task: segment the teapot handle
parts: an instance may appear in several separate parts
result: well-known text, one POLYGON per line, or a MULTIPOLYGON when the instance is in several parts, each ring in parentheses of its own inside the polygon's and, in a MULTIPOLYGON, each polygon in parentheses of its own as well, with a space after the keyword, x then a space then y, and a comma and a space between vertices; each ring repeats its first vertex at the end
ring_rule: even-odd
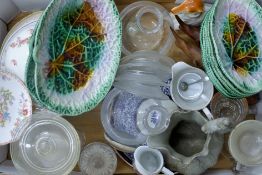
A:
POLYGON ((178 173, 175 173, 165 167, 163 167, 161 171, 163 173, 166 175, 174 175, 178 173))
POLYGON ((209 121, 210 120, 214 120, 214 118, 210 111, 206 106, 203 110, 202 108, 202 110, 205 114, 209 121))

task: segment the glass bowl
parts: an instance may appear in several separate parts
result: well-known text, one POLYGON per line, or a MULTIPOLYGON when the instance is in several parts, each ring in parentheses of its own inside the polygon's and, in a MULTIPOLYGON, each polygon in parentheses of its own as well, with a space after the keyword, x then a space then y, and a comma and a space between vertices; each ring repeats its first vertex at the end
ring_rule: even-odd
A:
POLYGON ((247 166, 252 166, 261 165, 262 163, 262 122, 253 120, 247 120, 237 125, 235 129, 231 132, 228 143, 229 145, 229 150, 234 159, 240 163, 241 164, 247 166))
POLYGON ((80 142, 79 137, 76 131, 72 125, 64 119, 56 114, 46 111, 42 111, 32 115, 32 122, 29 126, 24 132, 22 136, 18 141, 11 144, 10 147, 11 157, 16 168, 21 172, 25 174, 34 175, 42 175, 47 174, 52 175, 65 174, 69 174, 73 169, 77 163, 79 158, 80 152, 80 142))

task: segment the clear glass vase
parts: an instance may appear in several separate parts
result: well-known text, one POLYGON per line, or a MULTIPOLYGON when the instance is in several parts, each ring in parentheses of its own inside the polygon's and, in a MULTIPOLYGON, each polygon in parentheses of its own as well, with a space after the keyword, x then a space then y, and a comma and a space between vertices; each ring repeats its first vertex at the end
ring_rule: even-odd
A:
POLYGON ((173 47, 174 43, 174 37, 171 31, 170 27, 171 19, 167 11, 163 7, 158 4, 151 2, 144 1, 140 1, 129 5, 120 14, 122 22, 123 30, 123 42, 122 51, 126 56, 136 51, 145 50, 147 51, 152 50, 157 51, 164 55, 169 55, 173 47))

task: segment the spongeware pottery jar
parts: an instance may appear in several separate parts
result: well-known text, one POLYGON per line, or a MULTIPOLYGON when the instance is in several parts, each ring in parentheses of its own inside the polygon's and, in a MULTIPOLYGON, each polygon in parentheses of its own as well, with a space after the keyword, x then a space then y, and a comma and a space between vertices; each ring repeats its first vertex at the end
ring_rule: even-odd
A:
POLYGON ((215 134, 206 134, 200 129, 208 120, 197 111, 191 111, 193 112, 183 113, 177 112, 172 115, 170 123, 168 129, 164 132, 158 135, 150 136, 147 140, 148 146, 157 149, 161 151, 165 159, 168 168, 179 172, 186 175, 197 175, 203 173, 207 169, 213 166, 216 162, 223 145, 223 135, 215 134))
POLYGON ((15 166, 22 174, 33 175, 43 175, 47 174, 52 175, 65 174, 69 174, 73 169, 77 163, 80 155, 80 151, 81 147, 79 137, 77 132, 71 124, 61 117, 54 113, 46 111, 41 111, 41 112, 33 114, 32 118, 32 122, 29 126, 25 131, 19 141, 12 143, 10 147, 11 157, 15 166))
POLYGON ((170 29, 171 19, 167 11, 163 7, 158 4, 151 2, 143 1, 139 1, 141 2, 136 2, 126 7, 120 14, 122 22, 123 30, 123 35, 122 40, 123 42, 122 51, 125 55, 129 55, 133 52, 141 50, 154 50, 164 55, 172 55, 172 48, 174 45, 174 37, 170 29))
POLYGON ((109 137, 114 141, 121 144, 129 146, 136 146, 141 145, 145 143, 147 137, 141 133, 141 131, 137 128, 136 121, 136 116, 139 105, 143 102, 144 98, 134 95, 125 91, 120 90, 114 87, 107 95, 103 102, 101 110, 101 121, 105 131, 108 137, 109 137))

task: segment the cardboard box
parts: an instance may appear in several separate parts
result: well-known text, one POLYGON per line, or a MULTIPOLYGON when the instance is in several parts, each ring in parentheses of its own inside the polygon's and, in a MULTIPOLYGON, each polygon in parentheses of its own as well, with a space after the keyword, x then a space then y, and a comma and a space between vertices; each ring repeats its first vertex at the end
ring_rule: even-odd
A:
MULTIPOLYGON (((1 0, 0 11, 0 47, 7 33, 7 24, 15 17, 20 13, 24 11, 28 11, 32 12, 35 11, 44 10, 47 6, 49 4, 50 0, 1 0)), ((7 159, 8 145, 4 145, 6 146, 0 146, 0 173, 1 175, 4 171, 4 174, 13 175, 13 174, 17 175, 19 174, 14 167, 11 160, 5 160, 7 159)))
POLYGON ((8 145, 3 145, 5 146, 0 146, 0 163, 4 161, 5 159, 6 161, 8 149, 8 145))

